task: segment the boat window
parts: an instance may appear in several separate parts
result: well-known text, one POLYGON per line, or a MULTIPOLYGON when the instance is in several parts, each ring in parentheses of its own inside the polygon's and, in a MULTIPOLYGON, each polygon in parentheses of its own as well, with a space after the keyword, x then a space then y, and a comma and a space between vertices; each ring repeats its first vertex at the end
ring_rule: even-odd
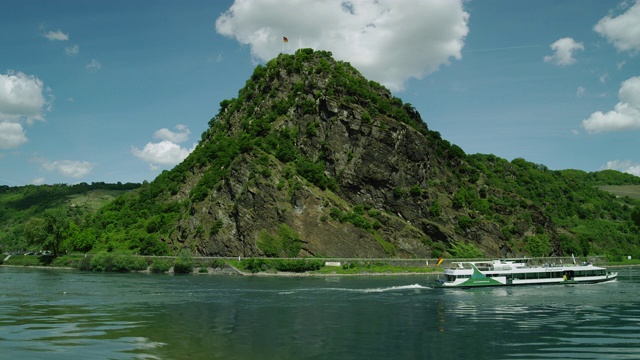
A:
POLYGON ((525 273, 525 279, 538 279, 538 274, 536 273, 525 273))

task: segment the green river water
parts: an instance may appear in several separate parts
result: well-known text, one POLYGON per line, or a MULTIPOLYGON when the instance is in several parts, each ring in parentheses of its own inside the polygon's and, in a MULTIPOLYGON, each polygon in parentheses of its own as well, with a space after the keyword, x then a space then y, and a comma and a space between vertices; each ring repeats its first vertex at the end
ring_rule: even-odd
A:
POLYGON ((604 284, 511 287, 474 289, 432 289, 433 276, 270 277, 262 276, 121 274, 59 270, 0 267, 0 359, 640 359, 640 269, 621 268, 618 281, 604 284))

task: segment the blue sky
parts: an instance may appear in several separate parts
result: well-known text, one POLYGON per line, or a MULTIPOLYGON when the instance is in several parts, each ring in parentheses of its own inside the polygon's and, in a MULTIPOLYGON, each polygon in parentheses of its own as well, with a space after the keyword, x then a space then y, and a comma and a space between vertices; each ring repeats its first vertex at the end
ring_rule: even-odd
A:
POLYGON ((283 52, 291 53, 301 46, 332 51, 336 59, 348 61, 368 78, 385 84, 399 97, 415 106, 429 127, 470 153, 494 154, 508 160, 520 157, 556 169, 579 169, 591 172, 609 168, 640 175, 640 1, 602 0, 422 0, 335 0, 169 1, 3 0, 0 45, 0 185, 152 181, 163 169, 171 169, 193 149, 222 100, 235 97, 256 66, 283 52), (282 35, 290 39, 282 44, 282 35))

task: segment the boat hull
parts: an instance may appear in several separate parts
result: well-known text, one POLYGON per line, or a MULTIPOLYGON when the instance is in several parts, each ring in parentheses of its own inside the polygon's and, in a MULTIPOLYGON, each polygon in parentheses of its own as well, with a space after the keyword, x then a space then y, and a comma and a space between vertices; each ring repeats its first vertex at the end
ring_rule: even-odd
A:
POLYGON ((448 282, 436 282, 435 287, 442 288, 468 288, 483 287, 506 286, 546 285, 563 285, 586 284, 590 284, 616 281, 618 273, 611 273, 603 277, 596 277, 577 280, 554 279, 536 280, 507 280, 506 276, 502 277, 483 278, 473 279, 470 278, 463 281, 447 283, 448 282))

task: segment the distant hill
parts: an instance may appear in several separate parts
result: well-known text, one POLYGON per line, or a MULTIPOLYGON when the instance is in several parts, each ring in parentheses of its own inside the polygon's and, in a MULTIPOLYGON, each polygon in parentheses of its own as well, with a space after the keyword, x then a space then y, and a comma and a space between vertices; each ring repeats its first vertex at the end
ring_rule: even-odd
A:
POLYGON ((428 127, 414 107, 396 97, 378 83, 366 79, 348 63, 334 60, 330 52, 301 49, 293 55, 282 54, 263 65, 258 65, 236 98, 220 102, 220 112, 212 118, 197 147, 182 163, 134 191, 124 193, 67 231, 67 249, 119 250, 159 255, 186 248, 197 254, 214 256, 359 257, 373 258, 388 257, 417 258, 431 257, 528 256, 607 254, 616 257, 629 254, 640 257, 640 209, 638 201, 599 190, 596 186, 619 185, 640 185, 639 177, 612 171, 591 173, 575 170, 553 171, 522 159, 507 160, 484 154, 469 155, 428 127))
POLYGON ((110 184, 99 182, 90 184, 82 183, 74 185, 57 184, 53 185, 33 185, 14 187, 0 186, 0 250, 25 250, 31 247, 38 247, 30 243, 25 239, 23 226, 30 218, 41 218, 46 210, 63 209, 68 217, 79 223, 105 205, 126 192, 139 188, 141 184, 110 184))

